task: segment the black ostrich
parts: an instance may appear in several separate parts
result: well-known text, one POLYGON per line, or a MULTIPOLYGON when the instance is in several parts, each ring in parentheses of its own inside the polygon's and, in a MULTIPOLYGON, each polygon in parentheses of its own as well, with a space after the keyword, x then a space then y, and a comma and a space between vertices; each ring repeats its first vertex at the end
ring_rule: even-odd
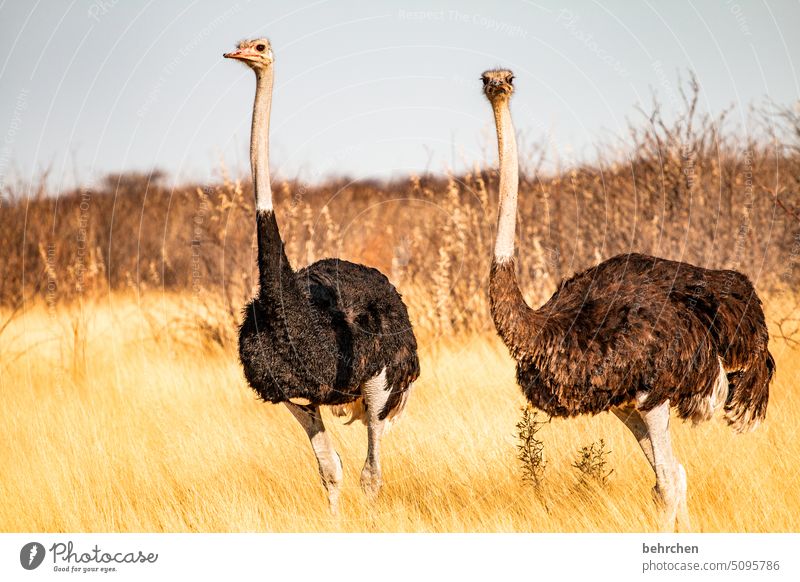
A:
POLYGON ((268 157, 268 141, 274 59, 269 40, 262 38, 240 43, 236 50, 223 56, 245 62, 255 73, 257 83, 251 129, 251 166, 255 192, 259 279, 259 293, 245 308, 239 339, 240 358, 247 381, 264 401, 285 404, 307 432, 319 465, 319 470, 332 511, 336 512, 342 473, 341 461, 323 424, 319 406, 332 405, 336 415, 351 414, 351 420, 360 419, 368 426, 368 453, 361 477, 362 488, 370 498, 376 497, 381 487, 380 440, 389 423, 403 411, 413 382, 420 375, 416 341, 405 305, 396 289, 379 270, 337 259, 324 259, 295 272, 287 259, 272 204, 268 157))
POLYGON ((656 497, 664 506, 664 529, 674 530, 677 519, 682 528, 688 527, 685 471, 673 455, 668 428, 671 405, 680 418, 701 422, 723 407, 728 423, 738 432, 753 428, 766 416, 770 382, 776 366, 768 350, 768 333, 760 301, 747 276, 733 270, 713 270, 639 254, 618 255, 562 282, 552 297, 540 309, 532 310, 525 302, 515 276, 514 245, 518 187, 518 160, 509 102, 513 89, 513 74, 507 70, 494 70, 483 73, 484 92, 491 103, 496 124, 500 164, 500 201, 497 236, 490 276, 490 304, 495 327, 517 363, 517 380, 530 403, 554 416, 565 417, 611 411, 633 432, 656 475, 656 497))

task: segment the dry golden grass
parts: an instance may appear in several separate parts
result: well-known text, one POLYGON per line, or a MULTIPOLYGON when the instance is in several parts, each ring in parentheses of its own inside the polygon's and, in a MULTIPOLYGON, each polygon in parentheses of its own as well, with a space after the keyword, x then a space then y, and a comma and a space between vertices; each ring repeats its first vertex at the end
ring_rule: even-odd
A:
MULTIPOLYGON (((478 334, 421 339, 423 372, 403 419, 384 440, 384 493, 374 506, 367 505, 357 483, 367 444, 363 426, 346 426, 326 415, 346 469, 340 517, 330 518, 307 437, 285 408, 259 403, 244 382, 234 350, 221 348, 175 322, 192 320, 191 302, 186 296, 113 294, 85 306, 31 306, 0 334, 0 467, 0 531, 156 532, 209 531, 566 531, 652 531, 657 522, 650 494, 654 478, 634 440, 612 415, 554 421, 540 431, 548 464, 540 499, 522 480, 515 454, 515 427, 523 399, 514 381, 513 363, 496 337, 478 334), (605 489, 580 489, 573 463, 579 448, 605 438, 613 472, 605 489)), ((695 429, 676 421, 672 428, 677 450, 689 473, 689 509, 696 531, 797 531, 800 527, 800 490, 797 486, 800 407, 794 388, 800 376, 798 353, 777 340, 772 347, 780 370, 773 388, 767 423, 751 434, 736 437, 718 418, 695 429)))

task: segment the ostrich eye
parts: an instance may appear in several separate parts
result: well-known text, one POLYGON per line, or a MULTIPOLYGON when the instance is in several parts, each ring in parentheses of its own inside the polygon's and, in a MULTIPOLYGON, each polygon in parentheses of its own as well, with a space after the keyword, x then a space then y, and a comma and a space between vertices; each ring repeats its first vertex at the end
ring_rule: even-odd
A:
POLYGON ((513 84, 514 76, 509 76, 511 77, 508 77, 507 81, 509 84, 513 84))
POLYGON ((262 52, 265 50, 266 46, 263 44, 259 44, 255 47, 257 51, 262 52))
POLYGON ((489 80, 487 77, 482 77, 482 81, 484 86, 488 84, 489 80))

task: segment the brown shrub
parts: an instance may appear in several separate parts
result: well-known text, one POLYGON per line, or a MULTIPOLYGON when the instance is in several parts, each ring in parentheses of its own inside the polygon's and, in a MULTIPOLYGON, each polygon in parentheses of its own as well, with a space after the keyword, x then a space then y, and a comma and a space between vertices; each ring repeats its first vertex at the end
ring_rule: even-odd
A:
MULTIPOLYGON (((664 121, 656 104, 643 125, 631 125, 628 137, 599 151, 626 151, 627 157, 601 153, 594 162, 545 174, 530 166, 522 177, 518 228, 520 280, 530 301, 537 304, 551 294, 560 279, 619 252, 638 251, 713 267, 735 268, 748 274, 762 290, 797 285, 799 273, 794 268, 800 258, 800 224, 792 215, 800 206, 800 121, 789 109, 772 114, 751 114, 749 138, 725 129, 725 115, 715 118, 696 113, 696 86, 686 101, 686 113, 671 122, 664 121)), ((97 189, 72 191, 56 199, 40 190, 29 199, 12 190, 3 193, 0 216, 0 304, 14 306, 31 296, 42 295, 51 303, 119 289, 189 290, 203 302, 217 302, 228 315, 232 330, 241 305, 252 294, 255 277, 252 185, 224 177, 220 184, 168 188, 159 172, 148 175, 110 175, 97 189)), ((434 333, 489 327, 486 291, 497 200, 496 169, 477 169, 461 176, 424 176, 388 183, 335 180, 316 186, 291 181, 275 184, 276 207, 290 258, 297 268, 327 255, 371 264, 388 274, 405 295, 417 325, 434 333)))

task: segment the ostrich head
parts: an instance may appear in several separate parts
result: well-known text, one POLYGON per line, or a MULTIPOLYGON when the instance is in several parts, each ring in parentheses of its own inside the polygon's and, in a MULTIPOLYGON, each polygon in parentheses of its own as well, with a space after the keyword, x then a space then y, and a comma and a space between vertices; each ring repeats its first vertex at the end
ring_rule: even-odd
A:
POLYGON ((494 69, 485 71, 482 75, 481 79, 483 83, 484 93, 491 103, 496 101, 509 99, 514 90, 513 83, 514 76, 512 71, 505 69, 494 69))
POLYGON ((270 67, 274 61, 274 57, 269 40, 265 38, 258 38, 256 39, 243 41, 239 43, 236 50, 222 55, 226 58, 230 58, 240 60, 256 71, 264 70, 270 67))

